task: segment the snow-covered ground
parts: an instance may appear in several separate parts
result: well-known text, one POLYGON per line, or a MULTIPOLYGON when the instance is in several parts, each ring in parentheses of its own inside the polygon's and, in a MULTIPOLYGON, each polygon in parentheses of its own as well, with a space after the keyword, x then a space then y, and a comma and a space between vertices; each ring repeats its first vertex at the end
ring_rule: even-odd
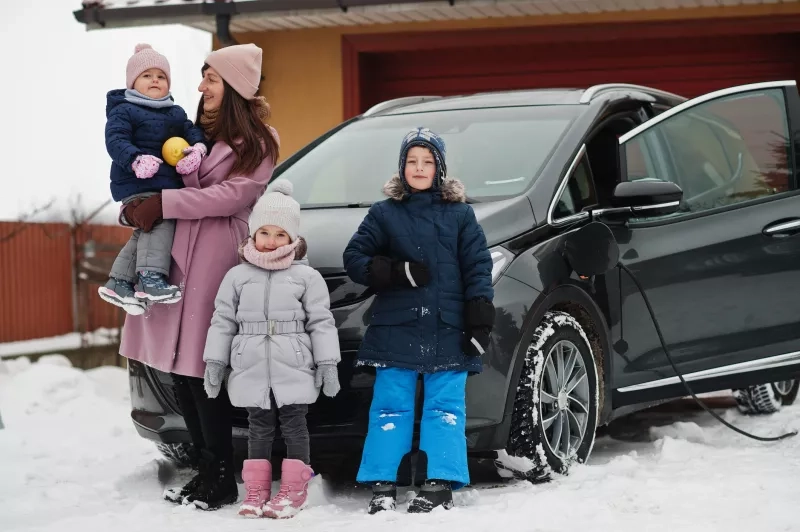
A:
MULTIPOLYGON (((365 532, 400 530, 510 531, 615 531, 774 531, 800 530, 800 437, 769 445, 745 439, 720 426, 707 415, 690 412, 641 414, 612 434, 632 434, 623 441, 607 436, 598 438, 591 462, 548 484, 535 486, 524 482, 488 482, 457 492, 457 508, 450 511, 438 510, 429 515, 410 515, 400 511, 371 517, 364 513, 368 492, 317 478, 312 489, 312 507, 289 521, 244 520, 237 517, 233 506, 210 514, 161 502, 162 482, 176 474, 149 443, 138 437, 130 422, 125 371, 116 367, 82 371, 72 368, 62 356, 50 356, 33 365, 25 359, 0 361, 0 414, 6 427, 0 430, 0 527, 1 531, 116 532, 283 530, 365 532)), ((725 418, 758 434, 776 434, 800 426, 800 407, 791 407, 772 417, 746 418, 729 409, 725 418)), ((187 479, 185 472, 170 481, 171 485, 187 479)))
POLYGON ((0 343, 0 358, 37 353, 53 352, 77 349, 83 347, 109 345, 119 342, 119 329, 100 328, 93 332, 85 333, 72 333, 51 337, 13 342, 0 343))

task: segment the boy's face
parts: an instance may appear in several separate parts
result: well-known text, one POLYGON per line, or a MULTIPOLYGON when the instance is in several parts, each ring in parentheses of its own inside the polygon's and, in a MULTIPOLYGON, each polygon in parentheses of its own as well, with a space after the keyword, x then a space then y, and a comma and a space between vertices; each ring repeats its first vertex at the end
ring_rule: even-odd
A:
POLYGON ((416 191, 422 191, 430 189, 433 185, 433 181, 436 173, 436 165, 434 156, 431 151, 427 148, 419 146, 414 146, 407 153, 404 173, 404 177, 409 186, 416 191))
POLYGON ((166 74, 161 69, 151 68, 142 73, 135 81, 133 88, 140 93, 154 99, 159 99, 168 95, 169 87, 166 74))
POLYGON ((261 252, 270 252, 291 243, 291 239, 286 231, 279 227, 271 225, 266 225, 258 229, 254 238, 256 249, 261 252))

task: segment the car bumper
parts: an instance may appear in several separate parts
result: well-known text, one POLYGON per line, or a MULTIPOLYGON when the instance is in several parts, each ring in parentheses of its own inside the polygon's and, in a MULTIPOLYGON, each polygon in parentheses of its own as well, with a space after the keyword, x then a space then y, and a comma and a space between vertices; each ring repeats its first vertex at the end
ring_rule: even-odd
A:
MULTIPOLYGON (((483 373, 467 379, 467 444, 469 452, 478 453, 505 448, 510 421, 507 398, 513 384, 513 369, 516 364, 522 325, 525 315, 538 294, 535 290, 513 279, 503 277, 495 286, 495 303, 497 310, 497 319, 490 346, 483 358, 483 373)), ((310 436, 315 449, 321 446, 361 446, 366 435, 375 369, 354 366, 356 353, 351 330, 339 329, 342 342, 342 362, 339 366, 342 391, 334 400, 323 396, 309 409, 308 422, 310 436)), ((170 376, 135 361, 129 361, 129 367, 132 407, 132 419, 139 434, 146 439, 164 443, 181 443, 191 441, 179 409, 170 376)), ((246 411, 241 408, 234 408, 233 436, 236 447, 246 445, 248 424, 246 411)), ((334 315, 346 312, 346 316, 337 316, 337 323, 360 321, 363 314, 369 311, 370 300, 348 309, 334 309, 334 315)), ((416 398, 419 408, 422 404, 422 389, 419 385, 416 398)))

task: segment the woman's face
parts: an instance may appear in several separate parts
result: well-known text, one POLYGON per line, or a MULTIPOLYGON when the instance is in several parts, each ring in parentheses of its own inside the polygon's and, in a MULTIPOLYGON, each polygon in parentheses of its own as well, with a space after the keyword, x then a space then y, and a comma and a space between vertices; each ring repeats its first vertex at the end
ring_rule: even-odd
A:
POLYGON ((197 90, 203 94, 203 107, 204 111, 214 111, 220 108, 224 94, 224 87, 222 78, 213 68, 209 67, 203 72, 203 78, 197 90))
POLYGON ((270 252, 287 245, 291 244, 291 239, 286 231, 279 227, 270 225, 260 227, 254 236, 255 245, 256 249, 261 252, 270 252))

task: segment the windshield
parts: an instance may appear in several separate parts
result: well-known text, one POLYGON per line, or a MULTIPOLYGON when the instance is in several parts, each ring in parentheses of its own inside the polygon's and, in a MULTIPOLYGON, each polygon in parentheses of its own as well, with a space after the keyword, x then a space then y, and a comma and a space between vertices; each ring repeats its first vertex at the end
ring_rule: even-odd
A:
POLYGON ((464 182, 469 197, 484 200, 518 195, 534 181, 564 132, 580 110, 580 106, 540 106, 459 110, 388 116, 358 120, 336 132, 280 173, 281 177, 290 180, 294 186, 293 196, 304 207, 335 205, 369 204, 383 199, 382 186, 398 169, 400 143, 406 133, 414 127, 428 127, 443 136, 447 147, 446 159, 449 175, 464 182))

